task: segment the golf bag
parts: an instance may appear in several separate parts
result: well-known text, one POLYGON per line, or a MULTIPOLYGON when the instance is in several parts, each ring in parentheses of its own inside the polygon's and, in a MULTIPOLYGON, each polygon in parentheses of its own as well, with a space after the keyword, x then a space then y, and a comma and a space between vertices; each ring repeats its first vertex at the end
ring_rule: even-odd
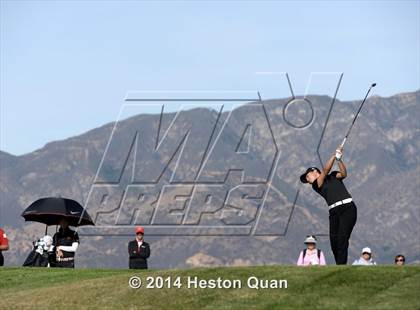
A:
POLYGON ((47 235, 33 243, 35 248, 30 252, 23 265, 23 266, 34 267, 50 267, 50 257, 54 254, 52 242, 53 240, 51 236, 47 235))

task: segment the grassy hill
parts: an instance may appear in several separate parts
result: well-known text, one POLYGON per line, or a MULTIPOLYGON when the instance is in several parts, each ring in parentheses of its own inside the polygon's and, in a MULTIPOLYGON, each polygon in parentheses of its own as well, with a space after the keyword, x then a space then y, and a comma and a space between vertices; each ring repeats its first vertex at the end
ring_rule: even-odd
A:
POLYGON ((262 266, 258 267, 206 268, 162 271, 154 270, 144 271, 89 269, 66 270, 62 269, 18 268, 0 268, 0 309, 28 308, 83 309, 105 308, 112 309, 280 309, 420 309, 420 266, 409 266, 401 268, 390 266, 381 266, 369 267, 333 266, 313 268, 299 268, 292 266, 262 266), (215 288, 187 288, 187 277, 196 277, 200 279, 222 279, 241 280, 242 288, 231 289, 215 288), (148 289, 144 287, 147 276, 171 277, 173 281, 178 275, 181 279, 182 288, 148 289), (250 276, 266 279, 287 280, 287 288, 257 289, 248 288, 247 281, 250 276), (129 278, 134 275, 139 276, 143 281, 143 286, 139 289, 129 288, 129 278))

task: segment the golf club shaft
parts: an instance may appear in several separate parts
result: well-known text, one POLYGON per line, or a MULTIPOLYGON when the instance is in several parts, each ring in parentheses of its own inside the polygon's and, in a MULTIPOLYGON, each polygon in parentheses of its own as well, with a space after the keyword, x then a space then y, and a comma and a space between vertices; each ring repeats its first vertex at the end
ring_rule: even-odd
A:
POLYGON ((348 137, 361 110, 372 88, 376 86, 376 83, 373 83, 369 88, 362 102, 359 107, 353 120, 341 144, 341 147, 344 147, 344 143, 345 144, 348 137))

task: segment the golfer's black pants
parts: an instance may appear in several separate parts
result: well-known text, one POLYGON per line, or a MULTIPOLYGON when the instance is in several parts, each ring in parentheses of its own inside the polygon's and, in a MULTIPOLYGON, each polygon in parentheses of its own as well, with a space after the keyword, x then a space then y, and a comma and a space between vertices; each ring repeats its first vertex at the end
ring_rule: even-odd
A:
POLYGON ((0 250, 0 266, 3 266, 4 264, 4 258, 0 250))
POLYGON ((329 211, 330 233, 330 242, 333 254, 337 265, 347 264, 348 254, 349 240, 354 226, 355 226, 357 218, 357 209, 355 204, 352 202, 347 204, 341 205, 334 208, 329 211))

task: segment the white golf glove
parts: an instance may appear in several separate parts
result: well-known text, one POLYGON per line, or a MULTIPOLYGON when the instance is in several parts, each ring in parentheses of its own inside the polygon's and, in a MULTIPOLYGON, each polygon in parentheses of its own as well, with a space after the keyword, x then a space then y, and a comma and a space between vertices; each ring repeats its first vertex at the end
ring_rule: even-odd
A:
POLYGON ((338 149, 337 148, 335 155, 336 160, 339 161, 342 159, 343 153, 338 149))

